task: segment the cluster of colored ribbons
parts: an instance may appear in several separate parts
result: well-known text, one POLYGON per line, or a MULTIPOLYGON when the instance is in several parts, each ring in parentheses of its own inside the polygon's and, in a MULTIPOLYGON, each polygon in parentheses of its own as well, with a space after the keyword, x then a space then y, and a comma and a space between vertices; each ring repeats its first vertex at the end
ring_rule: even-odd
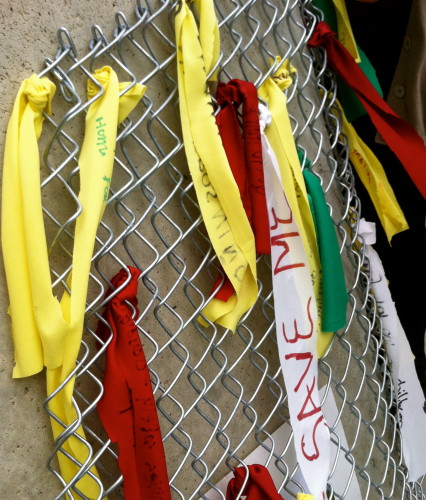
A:
POLYGON ((215 116, 211 112, 213 104, 206 85, 207 79, 216 80, 219 52, 219 33, 212 1, 196 1, 200 21, 199 26, 187 2, 183 1, 176 16, 176 44, 178 48, 178 80, 182 129, 186 155, 205 225, 221 267, 210 297, 199 319, 205 326, 211 321, 235 331, 242 316, 250 310, 257 298, 256 253, 271 254, 273 286, 279 353, 288 396, 291 423, 294 431, 297 458, 311 493, 319 498, 325 493, 330 464, 330 438, 319 401, 317 356, 325 353, 335 331, 345 326, 347 298, 343 269, 335 228, 326 203, 320 180, 310 169, 307 158, 303 172, 291 129, 285 92, 292 82, 291 73, 296 70, 280 57, 272 62, 275 70, 259 89, 249 82, 238 80, 217 83, 216 99, 219 109, 215 116), (259 96, 268 106, 259 108, 259 96))
MULTIPOLYGON (((377 131, 400 162, 424 199, 426 194, 426 172, 425 168, 426 150, 422 140, 411 124, 400 118, 382 98, 380 86, 371 63, 360 49, 361 61, 355 61, 351 49, 355 44, 352 32, 346 29, 350 24, 343 0, 314 0, 314 4, 323 11, 326 22, 321 22, 316 25, 308 45, 313 48, 320 47, 325 50, 328 64, 339 78, 339 88, 342 105, 337 102, 338 109, 334 112, 342 118, 342 130, 349 140, 350 160, 369 195, 389 243, 394 235, 408 229, 408 224, 387 179, 384 169, 375 155, 361 139, 350 122, 363 114, 368 114, 377 131)), ((426 429, 425 397, 414 362, 414 357, 391 296, 382 262, 371 245, 375 242, 375 226, 361 219, 358 230, 364 239, 365 253, 369 260, 369 268, 372 291, 378 305, 378 312, 381 319, 384 342, 390 361, 390 369, 396 397, 398 420, 401 432, 403 453, 410 481, 415 481, 426 473, 426 456, 424 452, 426 429)), ((410 333, 422 335, 422 331, 410 333)), ((424 357, 422 352, 416 356, 424 357)))
MULTIPOLYGON (((252 83, 236 79, 216 84, 217 112, 214 116, 207 82, 218 79, 220 41, 213 0, 194 0, 200 20, 198 25, 186 0, 181 0, 176 16, 176 43, 181 122, 187 160, 205 225, 220 264, 220 273, 199 319, 205 326, 213 322, 235 331, 242 316, 251 309, 257 298, 256 253, 271 255, 278 350, 287 391, 297 459, 308 488, 315 498, 324 498, 330 466, 330 437, 319 400, 317 359, 327 351, 335 331, 346 326, 347 295, 338 241, 321 185, 306 156, 296 149, 287 108, 286 90, 291 84, 295 68, 278 57, 272 61, 271 73, 258 90, 252 83)), ((102 485, 94 464, 82 475, 79 468, 90 463, 91 457, 73 394, 76 364, 82 336, 89 273, 97 228, 105 210, 113 167, 117 128, 144 95, 145 86, 119 82, 112 68, 103 67, 89 79, 85 137, 79 160, 81 212, 76 220, 71 274, 60 302, 53 294, 41 201, 38 142, 42 129, 44 111, 49 113, 56 86, 46 78, 32 77, 22 82, 8 127, 3 175, 2 240, 15 348, 14 377, 26 377, 46 368, 53 435, 59 440, 64 429, 72 426, 77 430, 63 442, 58 458, 64 481, 73 482, 83 498, 97 499, 102 485)), ((119 444, 119 464, 124 477, 125 498, 171 498, 160 429, 147 365, 137 328, 137 286, 140 271, 130 267, 113 277, 104 316, 96 332, 107 346, 104 394, 98 405, 100 417, 111 440, 119 444)), ((337 21, 349 46, 347 51, 324 21, 316 25, 308 46, 325 48, 331 68, 349 85, 370 115, 379 132, 400 159, 423 196, 426 192, 425 168, 418 168, 426 159, 426 150, 414 130, 391 110, 358 67, 359 52, 340 1, 337 21)), ((388 238, 408 227, 380 163, 357 135, 343 114, 343 130, 351 143, 350 158, 370 194, 388 238)), ((243 487, 248 499, 281 499, 265 467, 256 465, 237 469, 228 486, 227 500, 235 499, 243 487)), ((415 448, 412 434, 403 433, 404 454, 410 468, 410 450, 415 448)), ((425 469, 417 466, 413 479, 425 469)), ((398 333, 401 344, 406 349, 402 334, 398 333)))
MULTIPOLYGON (((291 74, 297 71, 287 61, 273 60, 271 74, 257 90, 252 83, 234 79, 226 83, 218 82, 216 92, 217 114, 211 114, 213 104, 207 84, 218 79, 220 44, 213 2, 194 0, 200 20, 198 25, 187 1, 183 0, 176 17, 176 44, 178 48, 178 77, 181 119, 186 155, 205 225, 220 264, 220 273, 199 319, 203 326, 213 322, 235 331, 241 317, 254 305, 257 293, 255 254, 271 254, 272 272, 278 347, 286 388, 298 462, 311 493, 317 498, 324 496, 330 463, 330 444, 328 428, 323 416, 318 394, 317 355, 323 356, 329 346, 334 332, 345 326, 347 296, 338 242, 319 178, 312 170, 309 161, 295 145, 288 113, 285 91, 292 83, 291 74), (258 97, 266 106, 258 104, 258 97)), ((425 158, 425 149, 415 130, 389 108, 358 66, 362 54, 354 40, 343 1, 335 0, 337 22, 344 46, 323 21, 316 25, 308 45, 312 48, 321 46, 326 50, 330 66, 352 90, 371 117, 378 130, 401 161, 422 194, 426 193, 424 168, 420 168, 416 158, 425 158)), ((338 108, 343 115, 343 130, 350 140, 350 158, 371 197, 388 239, 408 227, 382 166, 345 118, 342 108, 338 108)))

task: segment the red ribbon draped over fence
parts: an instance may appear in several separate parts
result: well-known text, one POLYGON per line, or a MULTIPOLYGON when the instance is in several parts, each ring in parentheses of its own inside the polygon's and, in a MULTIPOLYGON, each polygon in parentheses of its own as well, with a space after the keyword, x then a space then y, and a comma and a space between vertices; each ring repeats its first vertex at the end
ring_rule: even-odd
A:
POLYGON ((323 21, 317 24, 308 44, 310 48, 320 47, 324 48, 327 54, 327 59, 329 67, 347 83, 355 93, 368 113, 373 123, 384 140, 401 162, 412 180, 422 195, 426 199, 426 149, 422 140, 413 127, 394 112, 373 87, 363 72, 348 51, 340 42, 327 23, 323 21))
MULTIPOLYGON (((126 500, 170 500, 171 498, 162 438, 147 364, 137 328, 133 319, 139 315, 136 295, 140 271, 129 266, 129 272, 122 270, 112 279, 113 290, 107 291, 107 297, 123 285, 125 285, 107 304, 103 317, 110 326, 113 334, 106 351, 106 365, 103 383, 104 393, 97 406, 101 420, 111 441, 118 443, 119 449, 118 461, 124 480, 124 493, 126 500)), ((104 341, 108 341, 111 335, 108 325, 100 320, 96 334, 104 341)))

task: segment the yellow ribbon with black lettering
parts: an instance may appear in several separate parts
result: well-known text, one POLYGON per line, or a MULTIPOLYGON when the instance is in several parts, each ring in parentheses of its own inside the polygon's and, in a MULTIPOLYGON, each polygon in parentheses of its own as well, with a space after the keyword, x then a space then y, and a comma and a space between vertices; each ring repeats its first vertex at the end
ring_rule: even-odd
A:
MULTIPOLYGON (((64 292, 61 302, 53 295, 41 202, 38 139, 41 133, 44 109, 49 112, 55 86, 46 78, 39 78, 35 75, 24 81, 18 94, 9 124, 6 142, 3 189, 2 241, 10 301, 10 309, 15 348, 15 377, 30 376, 47 366, 47 391, 50 396, 71 374, 74 369, 81 343, 90 267, 97 229, 106 206, 113 166, 117 126, 131 112, 146 91, 144 86, 125 83, 119 84, 115 72, 108 66, 94 72, 94 80, 88 82, 88 97, 93 100, 87 112, 85 136, 79 160, 80 174, 80 192, 78 197, 82 210, 76 221, 72 272, 67 281, 71 294, 64 292), (128 87, 128 91, 119 98, 119 92, 128 87)), ((80 471, 79 464, 89 465, 92 458, 73 401, 74 375, 66 384, 49 402, 49 408, 59 420, 51 419, 53 433, 56 440, 66 427, 73 426, 80 438, 72 435, 63 442, 61 448, 75 460, 70 459, 63 453, 57 453, 63 479, 69 483, 80 471)), ((96 470, 94 466, 75 483, 82 496, 92 499, 99 498, 101 485, 97 477, 96 470)))
POLYGON ((216 78, 215 66, 219 55, 219 32, 212 0, 196 0, 195 4, 199 7, 200 23, 200 31, 186 1, 181 0, 175 21, 178 64, 178 82, 181 122, 186 156, 203 218, 215 252, 236 293, 226 302, 213 298, 202 311, 204 317, 234 331, 241 317, 254 303, 257 297, 256 266, 256 257, 254 236, 244 210, 238 189, 230 168, 219 134, 213 113, 213 106, 209 93, 206 80, 209 73, 213 73, 211 79, 216 78))
POLYGON ((329 345, 333 336, 333 332, 321 332, 320 322, 321 318, 321 268, 314 224, 310 208, 309 201, 293 135, 287 108, 287 99, 284 92, 292 83, 291 73, 296 73, 295 67, 289 65, 288 60, 281 62, 281 58, 277 57, 273 63, 278 66, 277 71, 262 84, 258 91, 259 97, 266 101, 273 120, 265 132, 269 142, 276 155, 279 164, 281 176, 288 202, 296 220, 307 256, 312 279, 318 312, 318 331, 322 333, 318 334, 318 356, 322 357, 329 345))
MULTIPOLYGON (((342 131, 348 139, 349 145, 350 160, 356 170, 361 181, 365 187, 372 201, 383 228, 386 234, 389 244, 394 235, 409 228, 403 212, 396 198, 393 190, 388 180, 385 172, 380 162, 371 150, 361 139, 354 128, 347 120, 342 107, 336 99, 336 103, 341 112, 342 126, 342 131)), ((337 110, 334 112, 337 117, 337 110)))

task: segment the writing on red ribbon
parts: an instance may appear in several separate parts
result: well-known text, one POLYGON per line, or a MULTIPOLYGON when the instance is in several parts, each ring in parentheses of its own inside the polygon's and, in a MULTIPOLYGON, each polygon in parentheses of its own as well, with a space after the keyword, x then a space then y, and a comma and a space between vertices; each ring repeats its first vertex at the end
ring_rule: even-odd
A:
POLYGON ((112 280, 112 289, 107 292, 107 296, 112 296, 107 305, 103 316, 105 321, 100 321, 97 330, 98 337, 109 342, 106 352, 106 364, 103 382, 104 393, 97 406, 101 420, 111 441, 118 443, 119 449, 118 461, 124 480, 125 499, 140 500, 171 500, 165 457, 160 427, 147 364, 135 319, 139 314, 136 295, 140 271, 130 266, 129 271, 122 270, 112 280), (120 290, 113 297, 114 290, 120 290))

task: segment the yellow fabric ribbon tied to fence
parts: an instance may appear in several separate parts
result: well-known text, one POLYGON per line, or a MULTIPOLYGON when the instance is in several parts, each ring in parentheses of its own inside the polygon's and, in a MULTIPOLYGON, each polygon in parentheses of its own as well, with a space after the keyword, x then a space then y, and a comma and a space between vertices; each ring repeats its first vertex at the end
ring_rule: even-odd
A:
POLYGON ((321 290, 321 268, 314 224, 310 208, 308 196, 293 135, 287 108, 287 99, 284 92, 292 83, 291 74, 296 72, 295 68, 290 65, 288 60, 281 62, 281 58, 277 57, 273 63, 279 67, 272 77, 267 78, 258 91, 259 97, 266 102, 272 118, 272 122, 266 129, 266 135, 276 155, 279 165, 282 180, 288 202, 300 231, 307 257, 312 279, 318 312, 318 331, 322 333, 318 334, 318 357, 323 356, 333 337, 333 332, 321 332, 320 322, 322 297, 321 290))
MULTIPOLYGON (((28 248, 26 238, 28 229, 32 229, 24 217, 41 207, 41 193, 36 191, 31 199, 26 199, 22 188, 34 186, 34 179, 40 186, 38 140, 42 132, 43 112, 51 113, 51 103, 57 87, 47 78, 41 78, 33 75, 22 83, 18 92, 8 126, 6 138, 3 171, 2 200, 2 248, 10 302, 9 314, 12 318, 12 331, 15 351, 14 355, 15 365, 13 371, 13 377, 24 377, 32 375, 42 370, 44 365, 44 356, 42 340, 38 330, 33 307, 27 251, 39 252, 38 245, 43 246, 44 230, 42 241, 36 241, 36 248, 28 248)), ((38 231, 38 224, 33 231, 38 231)))
POLYGON ((186 156, 203 218, 214 249, 225 272, 232 284, 236 293, 226 302, 213 298, 202 311, 204 317, 234 331, 242 315, 253 305, 257 298, 256 259, 254 236, 243 207, 239 192, 227 159, 213 114, 213 105, 208 91, 206 79, 209 73, 213 73, 211 80, 216 78, 215 66, 219 55, 219 32, 212 0, 196 0, 195 5, 199 7, 200 23, 199 31, 193 15, 185 0, 181 1, 177 12, 175 21, 178 64, 178 82, 181 122, 186 156))
POLYGON ((396 198, 393 190, 388 180, 385 172, 381 164, 375 155, 359 136, 353 126, 349 123, 339 102, 336 99, 336 103, 340 109, 342 122, 342 131, 348 139, 349 143, 350 160, 356 170, 361 181, 365 187, 372 201, 383 228, 386 234, 389 244, 394 235, 409 228, 408 224, 396 198))
MULTIPOLYGON (((3 190, 2 240, 11 307, 12 326, 15 346, 15 377, 28 376, 41 370, 44 364, 47 368, 47 392, 51 396, 63 382, 68 381, 50 400, 49 409, 63 424, 51 417, 54 438, 58 440, 65 427, 72 426, 79 437, 71 436, 63 442, 61 448, 79 463, 87 465, 91 459, 90 449, 84 443, 85 438, 73 400, 75 376, 70 376, 75 368, 82 337, 89 274, 97 229, 107 203, 113 167, 117 127, 135 107, 145 92, 145 86, 118 82, 117 76, 111 68, 105 67, 96 71, 88 85, 88 98, 93 99, 86 116, 85 136, 79 160, 80 174, 80 191, 78 197, 82 210, 76 221, 71 273, 66 281, 71 294, 65 291, 60 302, 53 296, 41 203, 38 139, 40 135, 44 109, 49 112, 55 86, 46 78, 41 79, 34 75, 23 83, 19 92, 9 124, 6 143, 3 190), (119 98, 119 93, 128 87, 127 91, 119 98), (24 270, 17 268, 18 261, 24 270)), ((94 466, 76 481, 80 468, 62 453, 58 453, 61 473, 66 482, 75 481, 77 489, 86 497, 92 499, 99 498, 100 484, 94 466)))

